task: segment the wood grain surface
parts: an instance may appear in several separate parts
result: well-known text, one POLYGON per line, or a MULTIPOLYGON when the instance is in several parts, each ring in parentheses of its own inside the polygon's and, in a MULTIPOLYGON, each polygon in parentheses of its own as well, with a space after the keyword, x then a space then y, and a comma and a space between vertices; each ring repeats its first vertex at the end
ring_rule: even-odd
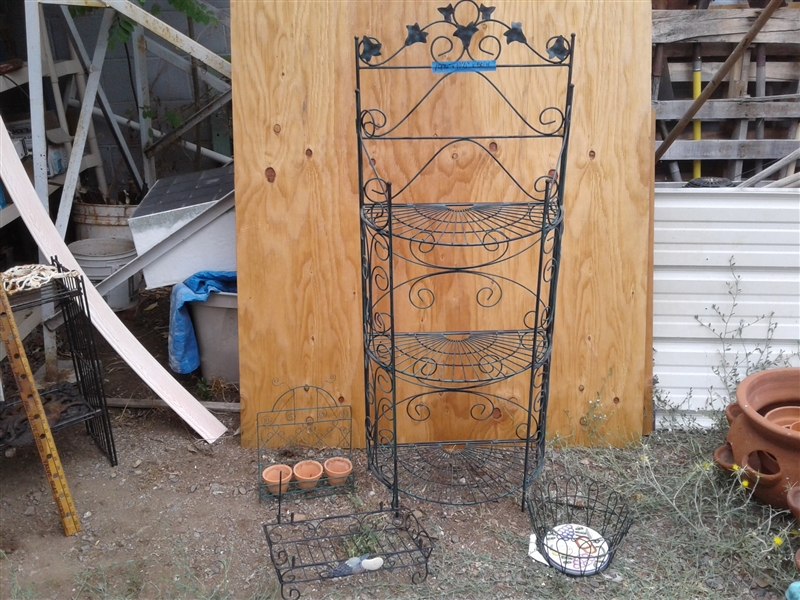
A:
MULTIPOLYGON (((236 2, 232 2, 233 96, 237 202, 237 258, 239 266, 240 366, 243 444, 254 445, 257 412, 271 409, 284 385, 324 385, 338 401, 353 405, 354 445, 362 447, 364 411, 360 260, 354 91, 355 87, 354 36, 372 35, 392 49, 404 44, 407 24, 436 21, 441 2, 236 2)), ((576 33, 576 98, 566 188, 566 222, 560 275, 548 433, 586 444, 598 430, 613 444, 641 435, 646 381, 648 262, 653 143, 650 124, 649 72, 651 23, 649 2, 507 3, 496 8, 495 19, 523 22, 528 39, 541 48, 551 35, 576 33)), ((440 155, 406 194, 417 203, 457 196, 461 202, 511 197, 509 186, 486 154, 464 144, 440 155)), ((515 125, 512 115, 489 87, 463 77, 448 91, 435 92, 405 128, 411 132, 469 127, 468 134, 495 134, 515 125)), ((454 282, 436 281, 439 314, 421 314, 409 307, 399 309, 400 329, 519 327, 520 312, 513 294, 502 301, 508 306, 487 320, 479 308, 445 300, 454 282)), ((393 119, 418 100, 432 80, 385 70, 361 86, 393 119)), ((376 167, 392 181, 406 181, 430 154, 432 143, 386 143, 375 150, 376 167)), ((563 90, 534 73, 520 77, 519 71, 502 81, 511 102, 533 108, 550 104, 563 90)), ((555 146, 532 151, 516 141, 498 140, 498 157, 523 179, 538 176, 554 159, 555 146)), ((448 406, 423 427, 409 423, 401 433, 407 439, 448 439, 465 407, 454 398, 441 398, 448 406)), ((533 255, 527 262, 504 264, 499 272, 511 278, 528 278, 536 265, 533 255)), ((518 416, 510 408, 490 426, 501 432, 518 416)), ((414 268, 403 265, 395 276, 413 276, 414 268)))

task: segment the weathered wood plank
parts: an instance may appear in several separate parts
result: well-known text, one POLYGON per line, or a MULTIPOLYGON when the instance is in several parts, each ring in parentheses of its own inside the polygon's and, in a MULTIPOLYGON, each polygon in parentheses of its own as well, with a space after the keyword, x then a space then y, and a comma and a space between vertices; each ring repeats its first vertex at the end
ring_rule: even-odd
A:
MULTIPOLYGON (((166 409, 170 408, 164 401, 158 398, 143 399, 131 398, 107 398, 107 404, 110 408, 137 409, 145 410, 150 409, 166 409)), ((240 403, 236 402, 215 402, 199 401, 200 405, 210 411, 233 413, 239 414, 240 410, 240 403)))
MULTIPOLYGON (((741 119, 754 119, 758 118, 771 119, 800 118, 800 103, 788 101, 765 102, 747 99, 735 100, 708 100, 694 118, 704 120, 741 119)), ((653 107, 656 111, 656 119, 661 120, 676 120, 681 118, 692 104, 694 100, 677 100, 675 101, 658 101, 653 103, 653 107)))
MULTIPOLYGON (((363 446, 364 396, 356 139, 354 129, 354 35, 374 34, 385 45, 403 46, 404 24, 437 19, 440 2, 311 2, 231 2, 237 207, 237 254, 239 262, 239 330, 243 444, 256 445, 256 412, 270 409, 281 391, 271 383, 275 377, 289 385, 322 384, 335 375, 329 391, 353 408, 353 444, 363 446)), ((579 420, 600 392, 608 443, 625 443, 641 434, 649 349, 646 330, 648 320, 650 192, 653 184, 652 133, 648 72, 650 57, 650 4, 645 2, 580 0, 572 2, 509 2, 497 7, 497 18, 524 22, 528 39, 537 44, 557 33, 576 32, 576 101, 566 186, 566 218, 554 347, 548 433, 569 436, 575 444, 589 441, 579 420), (626 120, 625 128, 608 111, 626 120)), ((441 125, 468 124, 492 133, 509 120, 490 87, 455 86, 458 93, 434 98, 441 125)), ((389 92, 379 81, 371 89, 395 115, 421 96, 419 81, 409 77, 389 92)), ((417 148, 387 148, 375 158, 381 167, 408 174, 427 155, 417 148)), ((413 434, 430 438, 448 428, 454 432, 463 407, 453 408, 415 426, 413 434)), ((478 190, 465 179, 439 181, 438 172, 426 190, 432 197, 444 186, 496 198, 502 189, 483 178, 478 190)), ((504 162, 524 173, 535 173, 530 162, 545 159, 498 139, 504 162)), ((468 167, 490 170, 468 150, 431 168, 465 172, 468 167)), ((551 91, 529 86, 517 75, 508 90, 521 105, 551 91)), ((507 261, 509 278, 530 270, 530 263, 507 261)), ((449 306, 451 318, 471 317, 460 305, 449 306)), ((406 77, 385 70, 380 77, 406 77)), ((503 45, 504 56, 515 48, 503 45)))
MULTIPOLYGON (((775 159, 782 158, 791 152, 797 149, 800 143, 793 140, 708 140, 695 141, 691 140, 676 140, 661 159, 664 160, 715 160, 752 159, 775 159)), ((662 142, 656 142, 656 147, 660 146, 662 142)))
MULTIPOLYGON (((738 43, 762 11, 754 9, 732 9, 703 11, 683 10, 653 10, 652 21, 652 43, 713 42, 738 43)), ((800 11, 792 8, 784 8, 778 10, 755 38, 754 43, 777 44, 798 43, 798 32, 800 28, 800 11)))
MULTIPOLYGON (((767 82, 795 82, 800 76, 800 62, 773 62, 767 61, 765 77, 767 82)), ((670 76, 672 82, 692 82, 692 65, 688 58, 686 62, 669 62, 670 76)), ((710 81, 723 62, 709 62, 703 61, 701 76, 703 83, 710 81)), ((752 63, 748 71, 748 79, 752 81, 756 80, 756 64, 752 63)))

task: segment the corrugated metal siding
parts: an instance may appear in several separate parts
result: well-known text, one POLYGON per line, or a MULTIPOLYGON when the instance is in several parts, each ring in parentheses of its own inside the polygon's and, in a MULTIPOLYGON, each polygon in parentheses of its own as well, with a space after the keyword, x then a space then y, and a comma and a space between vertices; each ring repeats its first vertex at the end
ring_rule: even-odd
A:
MULTIPOLYGON (((760 316, 774 313, 773 321, 778 324, 772 342, 773 351, 797 352, 800 344, 800 190, 750 189, 746 190, 668 188, 655 190, 654 277, 654 371, 660 387, 674 404, 680 404, 684 415, 701 416, 713 394, 708 390, 721 388, 721 382, 712 369, 720 364, 721 342, 695 320, 695 315, 719 328, 724 327, 711 306, 716 304, 724 314, 734 314, 731 326, 735 329, 741 319, 748 323, 760 316), (734 274, 739 277, 740 292, 734 309, 727 287, 734 282, 734 274), (731 259, 735 264, 732 274, 731 259)), ((767 328, 766 320, 744 330, 743 340, 747 348, 763 346, 767 328)), ((663 415, 657 410, 657 425, 663 415)), ((743 352, 740 344, 732 352, 743 352)))

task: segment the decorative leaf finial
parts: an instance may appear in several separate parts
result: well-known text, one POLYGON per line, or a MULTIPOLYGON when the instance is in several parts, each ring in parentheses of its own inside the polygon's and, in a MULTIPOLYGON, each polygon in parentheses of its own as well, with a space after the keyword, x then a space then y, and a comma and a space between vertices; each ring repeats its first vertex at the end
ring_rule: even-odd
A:
POLYGON ((453 35, 461 40, 463 44, 465 49, 469 47, 471 39, 474 34, 478 32, 478 28, 474 22, 465 26, 459 25, 453 35))
POLYGON ((428 34, 428 32, 422 31, 418 23, 413 24, 415 25, 406 25, 408 34, 405 42, 405 46, 409 46, 415 43, 426 43, 428 34))
POLYGON ((381 55, 381 51, 382 44, 375 38, 364 36, 362 44, 362 50, 360 54, 360 59, 367 63, 373 58, 381 55))
POLYGON ((496 8, 496 7, 492 6, 488 7, 482 4, 481 4, 478 9, 482 20, 486 21, 487 20, 491 19, 491 17, 496 8))
POLYGON ((507 40, 507 44, 514 42, 519 42, 527 45, 527 40, 522 30, 522 26, 521 22, 512 22, 510 27, 504 34, 507 40))
POLYGON ((562 62, 569 54, 569 48, 567 47, 566 40, 563 36, 558 36, 547 49, 548 55, 551 59, 555 58, 562 62))
POLYGON ((449 4, 445 7, 441 7, 437 9, 441 14, 446 22, 452 22, 453 16, 454 16, 455 10, 452 4, 449 4))

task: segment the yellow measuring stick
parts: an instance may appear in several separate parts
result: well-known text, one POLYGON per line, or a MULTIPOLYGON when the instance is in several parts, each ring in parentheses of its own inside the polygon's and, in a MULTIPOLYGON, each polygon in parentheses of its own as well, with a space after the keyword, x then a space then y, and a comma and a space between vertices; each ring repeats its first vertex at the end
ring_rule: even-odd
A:
POLYGON ((8 297, 0 281, 0 333, 16 380, 20 395, 41 460, 43 464, 62 522, 65 534, 69 536, 81 531, 81 525, 67 483, 51 431, 34 380, 11 309, 8 297))

